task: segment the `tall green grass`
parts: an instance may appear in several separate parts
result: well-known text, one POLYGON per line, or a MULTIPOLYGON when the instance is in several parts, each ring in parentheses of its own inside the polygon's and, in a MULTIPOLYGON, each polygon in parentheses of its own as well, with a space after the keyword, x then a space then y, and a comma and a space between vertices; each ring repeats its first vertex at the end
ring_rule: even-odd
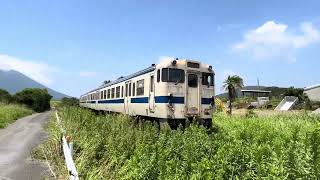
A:
MULTIPOLYGON (((74 158, 78 171, 83 179, 263 179, 316 179, 320 177, 320 121, 319 117, 305 114, 281 116, 260 117, 255 116, 250 118, 240 117, 229 117, 219 114, 214 116, 214 126, 218 129, 216 133, 208 134, 204 127, 196 125, 191 125, 184 132, 180 130, 174 131, 165 126, 159 133, 150 123, 135 125, 129 117, 118 115, 98 116, 87 110, 79 108, 65 108, 59 110, 63 125, 67 134, 73 137, 75 152, 74 158)), ((49 142, 44 145, 45 151, 52 163, 57 174, 67 175, 62 159, 59 155, 59 142, 60 132, 54 121, 49 124, 50 137, 49 142)))
POLYGON ((4 128, 9 124, 22 117, 29 115, 33 113, 33 111, 29 109, 24 106, 15 104, 4 104, 0 103, 0 128, 4 128))

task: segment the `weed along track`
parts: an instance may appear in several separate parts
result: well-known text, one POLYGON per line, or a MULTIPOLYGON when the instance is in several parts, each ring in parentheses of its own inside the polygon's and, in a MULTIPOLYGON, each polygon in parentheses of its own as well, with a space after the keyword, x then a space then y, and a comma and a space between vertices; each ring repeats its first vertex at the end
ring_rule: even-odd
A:
MULTIPOLYGON (((231 117, 221 114, 215 114, 214 125, 218 132, 208 135, 206 128, 192 123, 184 132, 180 130, 172 130, 168 127, 163 127, 159 132, 151 123, 146 122, 137 126, 126 116, 120 115, 97 115, 85 109, 74 107, 59 108, 59 114, 62 119, 61 123, 67 134, 72 136, 74 153, 73 158, 81 179, 192 179, 227 179, 231 178, 248 179, 260 177, 268 178, 293 179, 315 179, 320 176, 320 122, 319 117, 305 114, 285 115, 265 117, 255 117, 246 118, 239 116, 231 117)), ((68 176, 63 159, 59 154, 59 145, 60 131, 55 120, 50 122, 48 129, 50 133, 49 141, 43 145, 46 155, 51 161, 54 171, 64 177, 68 176)))

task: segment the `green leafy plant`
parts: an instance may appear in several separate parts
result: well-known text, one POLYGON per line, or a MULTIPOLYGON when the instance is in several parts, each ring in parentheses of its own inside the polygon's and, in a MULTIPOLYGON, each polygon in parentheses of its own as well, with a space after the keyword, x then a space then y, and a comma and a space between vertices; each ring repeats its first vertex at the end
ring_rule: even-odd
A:
MULTIPOLYGON (((90 111, 76 107, 64 107, 59 109, 63 127, 68 135, 72 136, 74 144, 74 159, 82 179, 289 179, 315 179, 319 176, 320 168, 319 163, 320 155, 319 116, 312 116, 307 114, 277 115, 260 117, 255 115, 248 118, 239 116, 229 117, 221 113, 214 115, 214 126, 220 129, 216 132, 208 134, 206 129, 196 124, 192 124, 184 130, 171 130, 168 126, 162 125, 160 132, 149 122, 134 124, 130 117, 122 115, 97 115, 90 111)), ((54 119, 50 122, 48 130, 50 134, 48 142, 42 146, 45 153, 54 168, 56 174, 67 176, 63 159, 59 154, 59 143, 60 131, 54 119)))

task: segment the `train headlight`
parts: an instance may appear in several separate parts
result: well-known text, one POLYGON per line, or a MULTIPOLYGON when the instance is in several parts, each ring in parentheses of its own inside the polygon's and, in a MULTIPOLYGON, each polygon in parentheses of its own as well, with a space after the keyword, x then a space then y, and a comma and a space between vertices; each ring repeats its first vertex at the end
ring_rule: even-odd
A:
POLYGON ((176 66, 177 62, 177 60, 173 60, 171 64, 173 65, 171 66, 176 66))

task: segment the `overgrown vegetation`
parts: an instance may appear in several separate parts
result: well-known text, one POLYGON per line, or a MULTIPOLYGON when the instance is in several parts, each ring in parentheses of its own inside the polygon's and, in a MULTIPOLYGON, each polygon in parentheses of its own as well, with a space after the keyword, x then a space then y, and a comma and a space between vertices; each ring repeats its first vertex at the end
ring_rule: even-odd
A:
POLYGON ((23 104, 37 112, 43 112, 50 109, 50 101, 52 97, 48 92, 47 89, 29 88, 27 88, 19 92, 14 95, 14 98, 17 103, 23 104))
POLYGON ((12 102, 13 98, 10 93, 6 90, 2 89, 0 89, 0 102, 7 104, 8 103, 12 102))
POLYGON ((69 98, 68 97, 64 97, 63 99, 62 97, 61 104, 63 106, 79 106, 79 99, 73 97, 69 98))
POLYGON ((14 95, 12 95, 7 91, 3 89, 0 89, 0 128, 4 128, 5 127, 10 123, 11 123, 20 118, 31 114, 35 111, 36 112, 42 112, 50 109, 50 101, 51 97, 46 89, 26 89, 14 95))
MULTIPOLYGON (((231 117, 220 114, 214 115, 215 128, 219 130, 213 134, 208 134, 204 127, 196 125, 192 125, 183 131, 179 130, 175 131, 164 126, 158 134, 155 127, 148 123, 136 125, 128 117, 120 115, 96 115, 90 111, 75 107, 59 109, 63 125, 67 134, 72 136, 74 144, 74 157, 78 171, 83 179, 264 179, 316 179, 320 177, 320 117, 306 114, 259 117, 252 112, 248 112, 247 117, 235 116, 231 117)), ((59 145, 60 131, 53 119, 49 126, 50 139, 43 147, 46 157, 50 159, 56 173, 67 178, 67 173, 64 167, 63 159, 59 155, 59 145)))
POLYGON ((22 105, 12 104, 8 104, 0 103, 0 128, 4 128, 9 124, 22 117, 29 115, 33 113, 33 111, 29 109, 22 105))

